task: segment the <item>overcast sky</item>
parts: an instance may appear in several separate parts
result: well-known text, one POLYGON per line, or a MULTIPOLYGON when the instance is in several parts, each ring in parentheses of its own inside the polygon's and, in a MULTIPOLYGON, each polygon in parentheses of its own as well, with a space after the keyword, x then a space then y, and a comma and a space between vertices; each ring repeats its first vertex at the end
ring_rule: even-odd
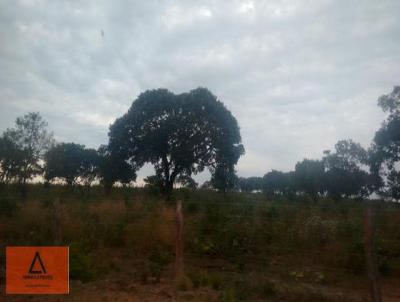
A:
POLYGON ((0 5, 0 132, 12 126, 16 117, 30 111, 39 111, 48 122, 58 141, 77 142, 93 148, 107 142, 108 125, 125 112, 139 93, 149 89, 162 87, 180 93, 201 86, 209 88, 232 112, 239 122, 246 155, 240 159, 237 169, 240 176, 260 176, 271 169, 292 170, 296 162, 304 158, 320 158, 324 149, 332 149, 338 139, 352 138, 367 147, 384 116, 376 104, 379 96, 390 92, 395 84, 400 84, 400 0, 383 0, 255 1, 72 1, 1 0, 0 5))

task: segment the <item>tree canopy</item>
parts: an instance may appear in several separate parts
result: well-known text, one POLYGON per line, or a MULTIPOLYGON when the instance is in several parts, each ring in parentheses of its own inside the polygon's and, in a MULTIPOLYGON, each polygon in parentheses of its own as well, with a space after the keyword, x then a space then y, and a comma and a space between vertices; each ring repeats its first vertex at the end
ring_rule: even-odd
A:
POLYGON ((195 189, 198 185, 192 176, 207 169, 211 172, 211 178, 200 187, 222 191, 235 190, 246 192, 262 191, 268 195, 309 195, 313 197, 328 196, 335 199, 345 198, 362 198, 370 196, 373 192, 385 198, 400 201, 400 86, 395 86, 392 92, 379 97, 378 104, 387 115, 380 128, 375 134, 371 147, 367 150, 351 139, 341 140, 336 143, 333 151, 325 151, 321 159, 305 159, 295 165, 294 171, 286 172, 273 170, 260 177, 239 178, 236 174, 235 167, 244 150, 237 121, 228 109, 207 88, 199 88, 177 95, 165 89, 148 90, 138 96, 126 114, 117 119, 110 127, 108 144, 100 146, 97 150, 73 143, 63 143, 55 144, 52 133, 47 130, 47 124, 38 113, 33 112, 17 118, 14 128, 8 128, 0 137, 0 183, 16 183, 23 184, 37 176, 43 176, 48 181, 60 179, 71 185, 79 183, 89 186, 98 180, 108 192, 115 183, 127 185, 136 180, 136 172, 146 163, 153 164, 156 174, 145 179, 147 186, 156 187, 168 196, 175 185, 195 189))
POLYGON ((49 150, 45 155, 45 177, 47 181, 51 181, 55 179, 59 179, 64 181, 71 186, 77 182, 79 178, 84 183, 89 186, 96 176, 98 163, 97 151, 93 149, 86 149, 84 145, 72 143, 59 143, 49 150))
POLYGON ((368 196, 371 192, 372 178, 368 171, 368 153, 360 144, 350 140, 341 140, 336 143, 334 153, 326 152, 323 160, 325 165, 326 173, 325 179, 327 192, 332 197, 336 199, 344 197, 363 197, 368 196))
POLYGON ((371 170, 376 179, 377 189, 382 195, 398 200, 400 199, 400 173, 399 169, 400 159, 400 86, 395 86, 392 92, 389 94, 381 96, 378 100, 378 104, 382 109, 383 111, 389 113, 386 119, 382 124, 381 128, 376 133, 371 147, 370 156, 370 162, 371 170))
POLYGON ((263 192, 268 195, 282 195, 287 193, 291 190, 292 186, 292 173, 290 172, 283 172, 275 170, 272 170, 264 175, 263 178, 263 192))
POLYGON ((225 190, 233 185, 234 166, 244 151, 237 122, 229 110, 208 90, 204 88, 198 88, 189 92, 176 95, 165 89, 150 90, 140 94, 126 114, 116 120, 110 128, 109 136, 110 140, 109 147, 138 168, 142 167, 146 162, 154 165, 156 174, 161 180, 162 191, 167 193, 171 191, 176 180, 184 176, 189 177, 193 174, 201 172, 207 167, 211 171, 214 182, 219 189, 225 190))
POLYGON ((47 124, 43 119, 40 114, 36 112, 32 112, 16 119, 15 128, 8 128, 3 134, 0 140, 0 153, 1 179, 6 182, 11 181, 16 181, 19 183, 24 184, 30 179, 37 175, 42 173, 41 161, 45 152, 54 144, 53 134, 47 131, 47 124))
POLYGON ((110 150, 109 146, 105 145, 101 145, 98 150, 99 160, 98 174, 100 181, 103 185, 107 193, 110 191, 112 186, 117 182, 121 183, 123 185, 128 185, 131 181, 135 181, 136 177, 136 173, 134 167, 133 167, 117 153, 110 150))
POLYGON ((324 193, 324 165, 322 161, 316 160, 304 159, 303 161, 299 162, 295 165, 295 170, 294 175, 296 188, 300 191, 310 195, 314 198, 324 193))

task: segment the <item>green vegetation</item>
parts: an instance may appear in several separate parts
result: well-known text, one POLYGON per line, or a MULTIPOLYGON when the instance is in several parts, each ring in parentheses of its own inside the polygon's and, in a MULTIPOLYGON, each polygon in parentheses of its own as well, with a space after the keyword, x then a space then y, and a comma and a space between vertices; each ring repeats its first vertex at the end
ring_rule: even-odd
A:
POLYGON ((398 280, 400 273, 400 230, 398 226, 400 211, 398 204, 382 202, 400 200, 399 173, 400 87, 395 87, 392 93, 381 97, 378 103, 388 115, 368 150, 350 139, 337 141, 334 151, 325 150, 320 160, 304 159, 296 164, 293 171, 285 172, 273 170, 261 177, 237 178, 235 167, 244 150, 237 121, 228 109, 207 88, 199 88, 177 95, 163 89, 151 90, 140 94, 126 114, 116 120, 110 127, 108 143, 97 150, 73 143, 55 143, 46 123, 38 113, 30 113, 16 120, 15 128, 7 129, 0 138, 0 241, 2 245, 71 245, 71 278, 83 282, 96 282, 110 276, 124 276, 144 285, 161 283, 163 279, 172 280, 178 296, 185 292, 185 299, 197 299, 195 292, 208 290, 207 301, 213 295, 218 301, 253 301, 268 299, 291 301, 331 301, 344 300, 328 288, 362 289, 365 278, 365 262, 372 259, 372 242, 366 257, 364 247, 363 213, 366 206, 373 207, 377 219, 376 242, 376 258, 379 271, 388 280, 398 280), (146 189, 132 188, 137 171, 146 164, 153 164, 156 175, 146 177, 146 189), (199 189, 192 176, 207 169, 211 172, 211 179, 199 189), (380 201, 366 200, 373 192, 382 197, 380 201), (176 210, 171 209, 176 200, 176 210))
MULTIPOLYGON (((174 190, 174 197, 184 199, 185 229, 185 261, 187 280, 177 286, 182 295, 195 296, 202 292, 209 292, 218 297, 219 301, 257 301, 265 299, 295 301, 295 297, 299 296, 300 301, 337 301, 337 296, 330 296, 330 287, 337 291, 356 288, 366 293, 362 286, 366 283, 362 215, 366 202, 347 200, 338 202, 328 199, 307 200, 300 197, 278 197, 271 199, 260 193, 230 193, 222 194, 210 190, 174 190)), ((59 221, 61 244, 71 246, 71 278, 85 282, 99 282, 113 275, 125 276, 142 285, 164 282, 172 283, 173 275, 172 271, 175 248, 175 220, 174 209, 165 203, 162 198, 145 189, 116 188, 108 195, 103 195, 102 188, 95 186, 88 190, 72 189, 62 186, 31 185, 27 190, 28 198, 20 196, 18 188, 12 186, 2 187, 1 196, 0 242, 4 245, 53 245, 56 239, 54 208, 60 213, 59 221), (53 202, 59 197, 59 203, 53 202)), ((379 268, 384 282, 400 279, 400 230, 397 222, 400 217, 400 207, 396 204, 375 203, 376 221, 376 239, 379 268)))

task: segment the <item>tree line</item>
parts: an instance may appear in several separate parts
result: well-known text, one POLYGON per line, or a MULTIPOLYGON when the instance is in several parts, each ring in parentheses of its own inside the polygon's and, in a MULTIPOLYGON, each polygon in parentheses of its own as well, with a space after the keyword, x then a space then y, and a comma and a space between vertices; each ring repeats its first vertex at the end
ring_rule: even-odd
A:
POLYGON ((245 192, 262 191, 269 195, 291 195, 306 194, 312 197, 328 196, 334 199, 349 198, 365 198, 374 193, 383 198, 396 201, 400 199, 400 86, 395 86, 391 93, 379 97, 378 105, 387 115, 380 128, 376 133, 370 146, 367 150, 358 143, 350 139, 340 140, 336 143, 333 151, 329 150, 324 151, 321 159, 304 159, 295 165, 294 171, 286 172, 273 170, 260 177, 239 178, 236 183, 238 189, 245 192))
POLYGON ((344 197, 349 198, 364 198, 369 196, 374 191, 379 180, 374 174, 368 172, 368 152, 363 149, 361 145, 350 140, 340 140, 335 146, 334 153, 328 150, 324 152, 324 156, 320 160, 304 159, 296 164, 294 171, 285 172, 274 170, 267 173, 262 177, 239 178, 237 185, 240 190, 246 192, 261 191, 270 196, 277 195, 281 195, 292 196, 300 194, 305 194, 313 198, 317 198, 321 196, 328 196, 336 200, 344 197))
POLYGON ((287 172, 273 170, 260 177, 243 178, 236 175, 235 166, 244 152, 238 124, 235 118, 222 102, 206 88, 199 88, 177 95, 165 89, 148 90, 138 96, 127 112, 111 125, 108 133, 109 141, 97 149, 87 148, 83 145, 70 142, 55 142, 53 133, 48 131, 48 126, 39 113, 29 113, 16 119, 15 127, 6 129, 0 137, 0 182, 4 184, 15 183, 22 185, 40 176, 48 183, 64 183, 70 186, 79 184, 89 186, 96 182, 102 184, 108 193, 114 184, 129 185, 136 181, 136 172, 147 162, 154 166, 155 174, 145 179, 146 184, 157 188, 163 193, 168 195, 176 184, 193 188, 198 187, 192 176, 207 169, 211 172, 211 179, 202 186, 222 191, 235 190, 246 192, 262 191, 268 195, 293 195, 306 194, 312 197, 327 196, 337 199, 344 198, 365 198, 375 192, 386 199, 400 200, 400 86, 395 86, 392 92, 378 98, 378 104, 387 115, 368 149, 350 139, 337 141, 333 151, 325 150, 321 159, 304 159, 296 164, 293 171, 287 172))

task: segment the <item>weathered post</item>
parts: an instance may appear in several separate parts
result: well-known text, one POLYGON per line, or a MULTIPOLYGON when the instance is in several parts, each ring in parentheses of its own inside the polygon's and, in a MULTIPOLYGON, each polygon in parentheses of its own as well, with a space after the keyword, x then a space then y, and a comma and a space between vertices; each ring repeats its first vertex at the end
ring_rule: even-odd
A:
POLYGON ((55 245, 60 245, 62 241, 61 222, 61 209, 60 200, 61 199, 57 198, 53 201, 51 210, 52 210, 53 229, 54 233, 54 241, 55 245))
POLYGON ((175 265, 175 278, 177 282, 183 281, 182 280, 184 276, 184 271, 183 248, 183 229, 184 225, 182 209, 182 201, 183 200, 179 199, 176 202, 176 225, 177 229, 176 236, 176 249, 175 254, 176 252, 175 265))
POLYGON ((380 302, 382 301, 380 289, 378 279, 378 270, 376 258, 376 254, 374 242, 374 233, 373 212, 370 203, 364 211, 364 244, 366 259, 366 263, 367 275, 369 280, 369 284, 371 292, 372 302, 380 302))

